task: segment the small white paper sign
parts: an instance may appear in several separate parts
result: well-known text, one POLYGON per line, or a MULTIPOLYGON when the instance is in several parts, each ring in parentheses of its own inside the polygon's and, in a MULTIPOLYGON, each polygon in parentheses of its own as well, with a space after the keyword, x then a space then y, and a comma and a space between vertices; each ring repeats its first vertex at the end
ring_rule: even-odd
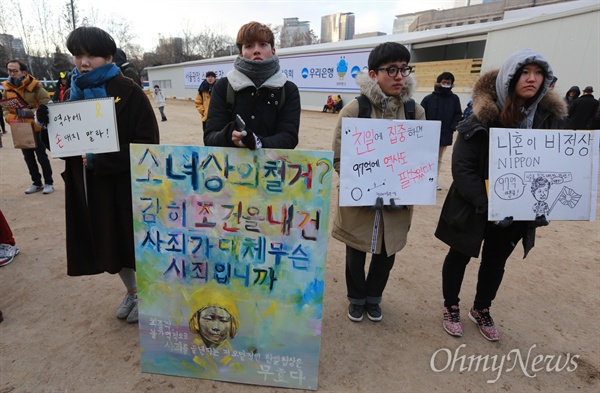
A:
POLYGON ((96 99, 72 101, 53 104, 48 104, 50 121, 48 125, 49 142, 53 158, 76 156, 88 153, 102 153, 119 151, 119 144, 114 101, 113 97, 96 99))
POLYGON ((340 174, 340 206, 373 206, 378 197, 382 197, 385 205, 389 205, 392 198, 397 205, 436 205, 437 170, 441 121, 409 120, 395 120, 352 118, 342 118, 342 124, 340 174))
POLYGON ((538 216, 545 215, 548 220, 595 220, 598 188, 599 131, 543 130, 490 128, 489 184, 488 190, 489 198, 488 219, 493 221, 512 216, 514 220, 529 221, 533 220, 538 216))

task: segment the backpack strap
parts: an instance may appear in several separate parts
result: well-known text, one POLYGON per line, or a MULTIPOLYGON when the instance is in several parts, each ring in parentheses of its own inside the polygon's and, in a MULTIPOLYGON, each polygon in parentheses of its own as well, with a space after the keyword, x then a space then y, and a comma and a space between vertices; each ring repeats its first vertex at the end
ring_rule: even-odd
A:
POLYGON ((236 93, 233 88, 229 81, 227 83, 226 102, 228 111, 233 112, 233 111, 235 104, 236 93))
POLYGON ((359 109, 358 118, 370 118, 371 116, 371 104, 369 100, 366 95, 362 94, 356 97, 359 105, 359 109))
POLYGON ((410 99, 404 103, 404 107, 405 117, 408 120, 414 120, 416 117, 416 107, 414 99, 410 99))

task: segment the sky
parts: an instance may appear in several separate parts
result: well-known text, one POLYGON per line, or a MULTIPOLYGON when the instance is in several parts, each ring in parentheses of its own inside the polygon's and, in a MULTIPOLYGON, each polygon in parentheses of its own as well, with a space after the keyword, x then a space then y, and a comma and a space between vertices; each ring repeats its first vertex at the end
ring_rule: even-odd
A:
MULTIPOLYGON (((311 29, 320 37, 321 16, 342 12, 351 12, 355 14, 355 34, 380 31, 391 35, 395 16, 430 9, 448 9, 454 6, 456 0, 403 0, 399 1, 383 0, 317 0, 292 1, 280 0, 265 0, 261 1, 245 0, 196 1, 188 0, 104 0, 100 1, 78 0, 79 6, 83 9, 90 5, 97 9, 102 16, 116 14, 129 20, 137 37, 135 41, 146 50, 152 50, 158 43, 159 33, 164 37, 179 36, 186 26, 193 32, 199 32, 208 26, 214 31, 235 37, 240 26, 253 20, 274 26, 283 24, 283 18, 297 18, 301 21, 309 21, 311 29)), ((65 0, 56 0, 62 5, 65 0)))

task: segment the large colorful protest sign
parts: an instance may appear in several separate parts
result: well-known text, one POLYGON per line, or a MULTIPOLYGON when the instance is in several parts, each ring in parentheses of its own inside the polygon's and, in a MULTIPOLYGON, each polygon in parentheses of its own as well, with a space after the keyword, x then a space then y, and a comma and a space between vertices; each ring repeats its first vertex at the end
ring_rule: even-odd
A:
POLYGON ((332 175, 332 152, 261 149, 253 152, 246 149, 153 145, 131 145, 131 157, 135 247, 139 298, 139 322, 142 372, 303 389, 317 389, 323 298, 328 235, 329 206, 332 175))
POLYGON ((499 220, 509 216, 516 220, 530 221, 542 215, 551 220, 595 220, 598 188, 599 131, 534 130, 528 129, 509 129, 491 128, 490 133, 489 185, 489 202, 488 219, 499 220))
POLYGON ((436 203, 436 191, 440 125, 440 121, 395 120, 352 118, 342 118, 340 174, 340 206, 372 206, 378 197, 382 197, 387 206, 392 198, 397 205, 432 205, 436 203))

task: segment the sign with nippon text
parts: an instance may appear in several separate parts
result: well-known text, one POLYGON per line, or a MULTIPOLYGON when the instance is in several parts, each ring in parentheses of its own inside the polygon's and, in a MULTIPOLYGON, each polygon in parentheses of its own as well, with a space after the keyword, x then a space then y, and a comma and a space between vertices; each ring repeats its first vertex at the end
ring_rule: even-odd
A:
POLYGON ((492 128, 490 132, 489 183, 489 203, 488 216, 489 220, 500 220, 511 215, 514 220, 530 221, 543 214, 548 220, 595 220, 598 189, 598 171, 600 131, 510 129, 492 128))
POLYGON ((103 153, 119 151, 119 144, 114 101, 113 97, 95 99, 72 101, 53 104, 48 104, 50 122, 47 127, 51 152, 54 158, 63 157, 78 156, 87 153, 103 153))

